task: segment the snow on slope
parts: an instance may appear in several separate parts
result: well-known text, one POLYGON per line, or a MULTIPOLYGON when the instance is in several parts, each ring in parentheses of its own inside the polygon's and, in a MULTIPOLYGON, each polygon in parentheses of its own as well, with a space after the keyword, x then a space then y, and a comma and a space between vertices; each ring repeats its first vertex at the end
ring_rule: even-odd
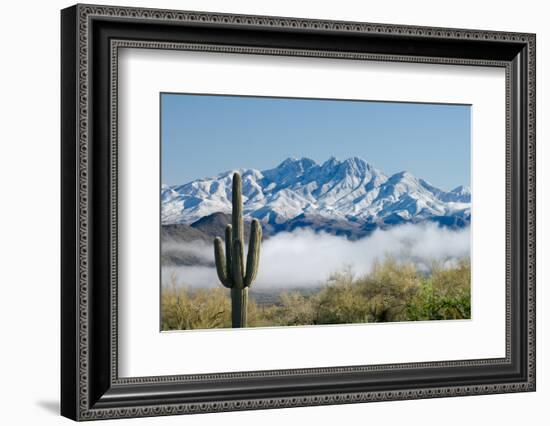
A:
MULTIPOLYGON (((355 157, 340 161, 332 157, 320 165, 308 158, 295 159, 290 157, 273 169, 261 171, 254 169, 240 169, 243 183, 244 216, 259 218, 265 224, 282 224, 301 215, 349 221, 360 221, 377 223, 387 221, 416 221, 449 216, 469 220, 471 195, 468 187, 460 186, 448 192, 435 187, 422 179, 418 179, 409 172, 402 172, 389 176, 373 167, 363 159, 355 157)), ((181 185, 167 186, 161 187, 162 224, 192 223, 203 217, 218 212, 231 213, 231 189, 232 175, 237 170, 231 170, 214 177, 200 179, 181 185)))

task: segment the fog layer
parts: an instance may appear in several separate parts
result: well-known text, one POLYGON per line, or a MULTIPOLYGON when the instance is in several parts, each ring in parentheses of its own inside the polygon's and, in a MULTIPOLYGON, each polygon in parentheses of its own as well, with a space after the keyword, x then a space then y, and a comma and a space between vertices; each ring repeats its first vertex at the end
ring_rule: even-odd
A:
MULTIPOLYGON (((369 236, 357 241, 350 241, 345 238, 303 229, 288 233, 280 233, 270 238, 262 243, 259 271, 254 287, 266 289, 277 289, 318 286, 327 281, 331 274, 349 268, 357 276, 367 273, 371 270, 375 262, 390 256, 400 262, 414 262, 420 270, 428 270, 435 260, 446 266, 453 266, 456 260, 470 255, 470 229, 453 230, 431 224, 410 224, 398 226, 385 230, 377 230, 369 236)), ((173 282, 177 285, 185 285, 191 287, 212 287, 220 286, 214 267, 198 266, 163 266, 162 271, 162 281, 164 286, 173 282)), ((213 246, 202 242, 180 244, 163 242, 163 251, 180 250, 191 253, 204 259, 203 266, 213 262, 213 246)))

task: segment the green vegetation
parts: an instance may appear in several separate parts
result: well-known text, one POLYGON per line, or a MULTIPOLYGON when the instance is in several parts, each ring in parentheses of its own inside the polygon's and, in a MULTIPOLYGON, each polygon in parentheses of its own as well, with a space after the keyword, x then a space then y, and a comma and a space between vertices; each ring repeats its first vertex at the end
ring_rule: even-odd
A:
POLYGON ((231 289, 231 319, 233 328, 247 327, 248 301, 248 289, 256 278, 259 263, 262 234, 261 225, 257 219, 252 220, 249 246, 245 270, 244 259, 244 229, 241 175, 237 172, 233 174, 232 187, 232 224, 227 225, 225 231, 225 255, 222 238, 216 237, 214 241, 215 264, 219 280, 224 286, 231 289))
MULTIPOLYGON (((370 273, 356 278, 348 268, 334 275, 318 291, 306 293, 297 291, 281 292, 274 303, 258 303, 252 299, 248 301, 248 327, 312 325, 402 321, 466 319, 470 318, 470 259, 460 260, 454 267, 446 268, 434 262, 429 272, 421 272, 411 263, 400 263, 388 257, 384 262, 375 264, 370 273)), ((231 302, 228 294, 221 288, 202 290, 191 290, 179 286, 173 280, 171 288, 163 288, 161 298, 162 330, 176 330, 232 327, 231 302)))

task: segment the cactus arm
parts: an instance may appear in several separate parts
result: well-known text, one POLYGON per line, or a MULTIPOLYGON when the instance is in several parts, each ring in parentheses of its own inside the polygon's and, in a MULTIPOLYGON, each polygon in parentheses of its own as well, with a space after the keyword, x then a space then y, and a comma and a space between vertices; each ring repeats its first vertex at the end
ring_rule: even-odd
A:
POLYGON ((232 267, 234 287, 243 289, 243 258, 242 256, 243 250, 241 241, 235 240, 233 243, 233 262, 232 267))
POLYGON ((225 252, 226 258, 226 266, 227 276, 231 279, 233 275, 232 272, 232 228, 231 224, 228 224, 225 229, 225 238, 226 254, 225 252))
POLYGON ((256 218, 252 221, 250 238, 246 266, 246 274, 244 278, 244 286, 248 287, 252 284, 256 277, 258 270, 259 261, 260 255, 260 249, 262 234, 261 226, 258 220, 256 218))
POLYGON ((226 260, 224 254, 223 243, 220 237, 216 237, 214 241, 214 247, 215 261, 217 273, 219 279, 225 287, 231 288, 232 286, 231 278, 227 273, 226 260))
MULTIPOLYGON (((243 246, 244 236, 243 213, 242 188, 241 177, 239 173, 235 172, 233 176, 232 189, 232 209, 233 249, 236 241, 240 241, 241 253, 240 251, 241 259, 244 258, 243 246)), ((233 256, 235 256, 235 251, 233 251, 233 256)))

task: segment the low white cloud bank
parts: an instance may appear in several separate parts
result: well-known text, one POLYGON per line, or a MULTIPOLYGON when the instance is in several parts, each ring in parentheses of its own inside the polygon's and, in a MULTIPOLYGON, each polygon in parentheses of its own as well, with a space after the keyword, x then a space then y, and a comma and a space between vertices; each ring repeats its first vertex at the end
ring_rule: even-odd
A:
POLYGON ((198 240, 190 243, 184 243, 178 242, 172 239, 163 239, 161 247, 163 253, 176 253, 179 251, 184 251, 189 254, 193 255, 206 260, 209 262, 214 262, 213 247, 213 243, 209 244, 203 241, 198 240))
MULTIPOLYGON (((331 274, 349 267, 356 276, 368 273, 372 268, 374 263, 390 256, 399 261, 412 261, 422 270, 428 270, 435 260, 450 267, 459 259, 470 255, 470 229, 454 230, 439 227, 435 224, 408 224, 384 230, 377 230, 369 236, 357 241, 350 241, 345 238, 303 229, 288 233, 280 233, 263 242, 258 275, 254 286, 265 288, 289 288, 317 286, 327 281, 331 274)), ((218 281, 215 269, 207 266, 179 266, 177 267, 163 267, 162 275, 164 286, 171 281, 192 287, 212 287, 221 285, 218 281)), ((187 247, 192 244, 186 244, 185 249, 190 249, 196 254, 200 253, 207 257, 207 261, 213 261, 213 249, 202 242, 195 247, 187 247)))
POLYGON ((221 286, 221 283, 219 282, 215 268, 200 266, 163 266, 161 273, 163 286, 185 286, 191 288, 211 288, 221 286))

